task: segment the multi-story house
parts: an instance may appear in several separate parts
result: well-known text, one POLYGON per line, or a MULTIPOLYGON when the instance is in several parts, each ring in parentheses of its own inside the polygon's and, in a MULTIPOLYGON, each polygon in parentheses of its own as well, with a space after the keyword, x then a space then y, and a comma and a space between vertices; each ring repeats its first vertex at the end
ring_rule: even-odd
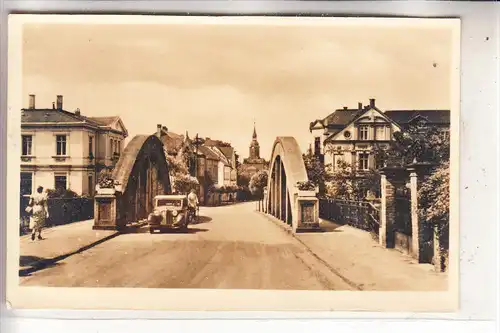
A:
POLYGON ((324 161, 325 165, 331 165, 334 169, 340 160, 347 162, 361 172, 382 167, 384 165, 376 165, 383 162, 375 159, 374 148, 388 148, 395 132, 403 130, 414 124, 423 124, 439 128, 444 136, 448 136, 450 123, 450 110, 388 110, 384 112, 377 108, 375 104, 375 99, 370 99, 370 103, 364 106, 360 102, 357 109, 350 109, 346 107, 336 110, 325 118, 316 120, 310 124, 310 130, 312 137, 311 149, 314 155, 318 156, 324 161))
POLYGON ((22 109, 21 128, 22 141, 21 154, 21 195, 31 194, 39 185, 47 189, 69 189, 80 195, 93 195, 98 174, 103 168, 112 168, 119 157, 124 147, 123 142, 128 135, 127 130, 119 117, 84 117, 78 109, 74 112, 70 112, 63 109, 63 99, 61 95, 57 96, 57 102, 52 104, 52 108, 35 108, 35 95, 30 95, 29 108, 22 109))

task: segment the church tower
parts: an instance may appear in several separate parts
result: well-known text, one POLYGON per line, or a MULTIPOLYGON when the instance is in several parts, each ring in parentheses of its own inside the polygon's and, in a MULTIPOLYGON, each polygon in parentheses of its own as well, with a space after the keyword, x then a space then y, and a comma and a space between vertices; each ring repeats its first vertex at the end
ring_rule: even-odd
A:
POLYGON ((254 129, 252 137, 252 141, 250 145, 249 152, 249 159, 252 160, 260 159, 260 148, 259 144, 257 140, 257 135, 255 126, 255 122, 254 125, 254 129))

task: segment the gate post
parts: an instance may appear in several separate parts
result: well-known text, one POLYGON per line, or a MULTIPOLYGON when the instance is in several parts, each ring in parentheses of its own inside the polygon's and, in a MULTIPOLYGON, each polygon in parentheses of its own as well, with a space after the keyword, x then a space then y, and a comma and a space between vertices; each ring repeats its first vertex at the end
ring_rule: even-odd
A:
POLYGON ((419 209, 418 190, 423 177, 425 176, 430 169, 431 164, 414 162, 414 163, 407 165, 407 169, 410 174, 411 205, 411 222, 412 232, 411 255, 421 263, 429 261, 425 253, 425 242, 428 237, 426 237, 425 222, 420 218, 418 210, 419 209))
POLYGON ((396 221, 396 189, 400 184, 404 178, 405 171, 402 167, 386 167, 380 170, 381 174, 381 208, 379 234, 379 244, 384 247, 389 248, 393 248, 395 245, 394 232, 394 228, 396 221))

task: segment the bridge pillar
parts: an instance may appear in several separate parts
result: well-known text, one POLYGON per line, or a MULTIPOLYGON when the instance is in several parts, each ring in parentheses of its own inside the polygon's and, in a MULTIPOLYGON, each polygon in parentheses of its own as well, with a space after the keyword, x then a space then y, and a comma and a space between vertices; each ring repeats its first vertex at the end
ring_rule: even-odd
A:
POLYGON ((299 232, 312 231, 319 230, 319 201, 317 197, 316 198, 317 191, 305 191, 299 190, 296 197, 297 217, 296 225, 294 227, 294 232, 299 232))
POLYGON ((117 206, 118 202, 116 194, 114 188, 98 188, 97 193, 94 198, 94 221, 93 230, 119 230, 122 226, 119 219, 117 206))

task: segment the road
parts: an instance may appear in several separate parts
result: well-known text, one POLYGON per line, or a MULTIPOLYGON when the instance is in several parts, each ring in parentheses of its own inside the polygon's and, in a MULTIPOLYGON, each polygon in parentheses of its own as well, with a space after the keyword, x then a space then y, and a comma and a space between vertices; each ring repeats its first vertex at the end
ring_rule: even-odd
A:
POLYGON ((201 207, 199 223, 189 226, 189 233, 175 233, 149 234, 144 227, 136 233, 124 234, 58 262, 54 266, 43 269, 21 278, 22 286, 95 287, 195 288, 254 289, 296 290, 345 290, 351 288, 343 280, 331 272, 291 235, 287 233, 266 217, 255 211, 255 203, 241 203, 233 205, 220 207, 201 207))

